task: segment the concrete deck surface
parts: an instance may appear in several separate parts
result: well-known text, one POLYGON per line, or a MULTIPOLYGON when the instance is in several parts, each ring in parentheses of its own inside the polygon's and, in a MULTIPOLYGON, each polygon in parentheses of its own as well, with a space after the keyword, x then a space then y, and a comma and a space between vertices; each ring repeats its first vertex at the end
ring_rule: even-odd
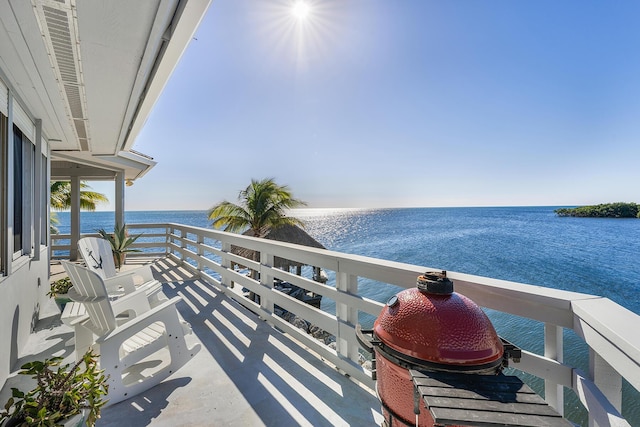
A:
MULTIPOLYGON (((225 295, 164 258, 153 261, 154 276, 164 283, 164 292, 170 298, 179 294, 183 299, 178 308, 183 317, 191 324, 193 332, 186 340, 191 345, 199 342, 203 348, 194 358, 159 385, 126 401, 104 408, 97 426, 320 426, 368 426, 381 424, 380 404, 373 391, 354 382, 286 335, 279 332, 225 295)), ((54 305, 43 310, 45 317, 39 323, 15 368, 30 360, 42 359, 52 354, 64 356, 71 362, 74 348, 64 345, 73 335, 72 330, 60 322, 54 305)), ((0 393, 0 401, 5 402, 11 386, 19 381, 19 376, 10 379, 0 393)), ((61 267, 54 264, 52 268, 52 280, 56 279, 61 267)))

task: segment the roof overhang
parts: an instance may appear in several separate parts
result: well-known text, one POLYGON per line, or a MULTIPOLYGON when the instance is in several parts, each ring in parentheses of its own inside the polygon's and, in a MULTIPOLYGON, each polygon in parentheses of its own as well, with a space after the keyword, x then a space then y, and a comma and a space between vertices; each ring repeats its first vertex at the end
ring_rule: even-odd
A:
POLYGON ((92 180, 113 180, 118 172, 123 172, 123 178, 128 181, 133 181, 141 177, 157 163, 151 158, 135 151, 121 151, 116 156, 104 155, 91 155, 87 153, 69 152, 56 152, 55 160, 51 161, 51 180, 65 180, 73 176, 78 176, 85 179, 92 180))
POLYGON ((212 0, 148 0, 142 1, 120 0, 7 0, 0 3, 0 76, 10 88, 15 98, 34 119, 42 119, 42 135, 49 143, 52 161, 77 163, 77 169, 98 168, 124 171, 126 179, 134 180, 144 175, 156 163, 148 157, 131 151, 136 139, 212 0))

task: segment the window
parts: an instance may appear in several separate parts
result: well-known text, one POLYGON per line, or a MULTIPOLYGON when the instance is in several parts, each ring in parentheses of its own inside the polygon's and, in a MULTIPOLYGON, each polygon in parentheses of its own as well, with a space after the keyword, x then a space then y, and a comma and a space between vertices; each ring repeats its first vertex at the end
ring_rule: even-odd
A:
POLYGON ((35 234, 34 229, 36 216, 35 209, 35 180, 36 158, 35 145, 23 135, 23 159, 24 167, 23 200, 23 253, 27 254, 34 255, 35 244, 34 239, 35 234))
POLYGON ((49 226, 48 219, 48 204, 49 196, 48 198, 49 180, 48 175, 49 171, 46 154, 42 154, 42 161, 41 165, 42 169, 41 190, 41 194, 36 196, 44 199, 41 205, 42 208, 40 226, 41 226, 40 243, 42 245, 47 245, 48 243, 47 239, 48 235, 49 226))
MULTIPOLYGON (((6 192, 7 192, 5 184, 6 159, 7 145, 7 134, 8 118, 0 111, 0 224, 5 224, 5 208, 6 192)), ((0 274, 6 274, 5 266, 6 240, 6 231, 4 226, 0 225, 0 274)), ((2 89, 0 81, 0 90, 2 89)))
POLYGON ((14 254, 19 253, 21 256, 23 248, 22 236, 23 230, 23 146, 22 133, 15 125, 13 128, 14 139, 13 144, 13 189, 14 193, 13 202, 13 226, 14 248, 14 254))
POLYGON ((13 189, 14 193, 13 204, 13 222, 14 258, 25 254, 30 255, 34 246, 32 226, 34 220, 34 215, 33 211, 34 203, 34 193, 33 188, 34 184, 35 162, 35 147, 31 141, 22 133, 18 127, 14 125, 13 130, 13 142, 14 146, 13 159, 13 189))

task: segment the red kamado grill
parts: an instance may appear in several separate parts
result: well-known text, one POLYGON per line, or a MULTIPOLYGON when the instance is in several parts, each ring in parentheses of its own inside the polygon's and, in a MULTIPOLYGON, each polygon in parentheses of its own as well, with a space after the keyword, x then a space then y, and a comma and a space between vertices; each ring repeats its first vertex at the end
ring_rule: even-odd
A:
POLYGON ((473 301, 453 291, 453 282, 446 278, 446 271, 419 275, 416 288, 407 289, 391 297, 374 323, 373 330, 363 330, 357 327, 357 336, 361 346, 372 354, 372 378, 377 381, 377 391, 386 425, 390 427, 410 425, 433 426, 433 420, 426 409, 422 408, 419 414, 414 413, 414 396, 413 385, 409 370, 416 370, 424 372, 448 372, 493 375, 500 373, 507 362, 503 345, 488 317, 473 301))

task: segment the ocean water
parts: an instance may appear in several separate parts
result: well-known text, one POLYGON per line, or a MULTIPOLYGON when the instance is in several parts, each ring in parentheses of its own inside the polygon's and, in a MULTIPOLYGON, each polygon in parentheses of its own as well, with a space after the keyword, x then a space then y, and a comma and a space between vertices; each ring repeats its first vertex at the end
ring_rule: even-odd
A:
MULTIPOLYGON (((423 266, 603 296, 612 300, 635 313, 640 315, 640 219, 609 219, 558 217, 553 212, 555 207, 480 207, 470 208, 337 209, 300 209, 293 214, 306 222, 306 231, 328 249, 423 266)), ((543 351, 543 324, 526 319, 486 310, 499 334, 523 348, 538 353, 543 351)), ((209 226, 205 212, 189 211, 126 212, 126 223, 174 222, 203 227, 209 226)), ((585 345, 570 332, 565 332, 565 361, 588 372, 585 345)), ((102 227, 109 227, 114 221, 114 212, 83 212, 81 216, 81 232, 93 232, 102 227)), ((623 413, 633 425, 640 425, 640 402, 638 393, 625 383, 623 399, 623 413)), ((365 296, 383 302, 399 290, 395 287, 361 279, 358 290, 365 296)), ((581 425, 586 425, 586 416, 580 404, 568 392, 565 411, 568 418, 581 425)), ((58 214, 61 233, 69 233, 69 214, 62 212, 58 214)), ((323 301, 323 310, 332 311, 332 301, 323 301)), ((362 316, 361 323, 366 324, 373 322, 372 316, 362 316)), ((542 390, 541 381, 530 380, 535 389, 542 390)))

